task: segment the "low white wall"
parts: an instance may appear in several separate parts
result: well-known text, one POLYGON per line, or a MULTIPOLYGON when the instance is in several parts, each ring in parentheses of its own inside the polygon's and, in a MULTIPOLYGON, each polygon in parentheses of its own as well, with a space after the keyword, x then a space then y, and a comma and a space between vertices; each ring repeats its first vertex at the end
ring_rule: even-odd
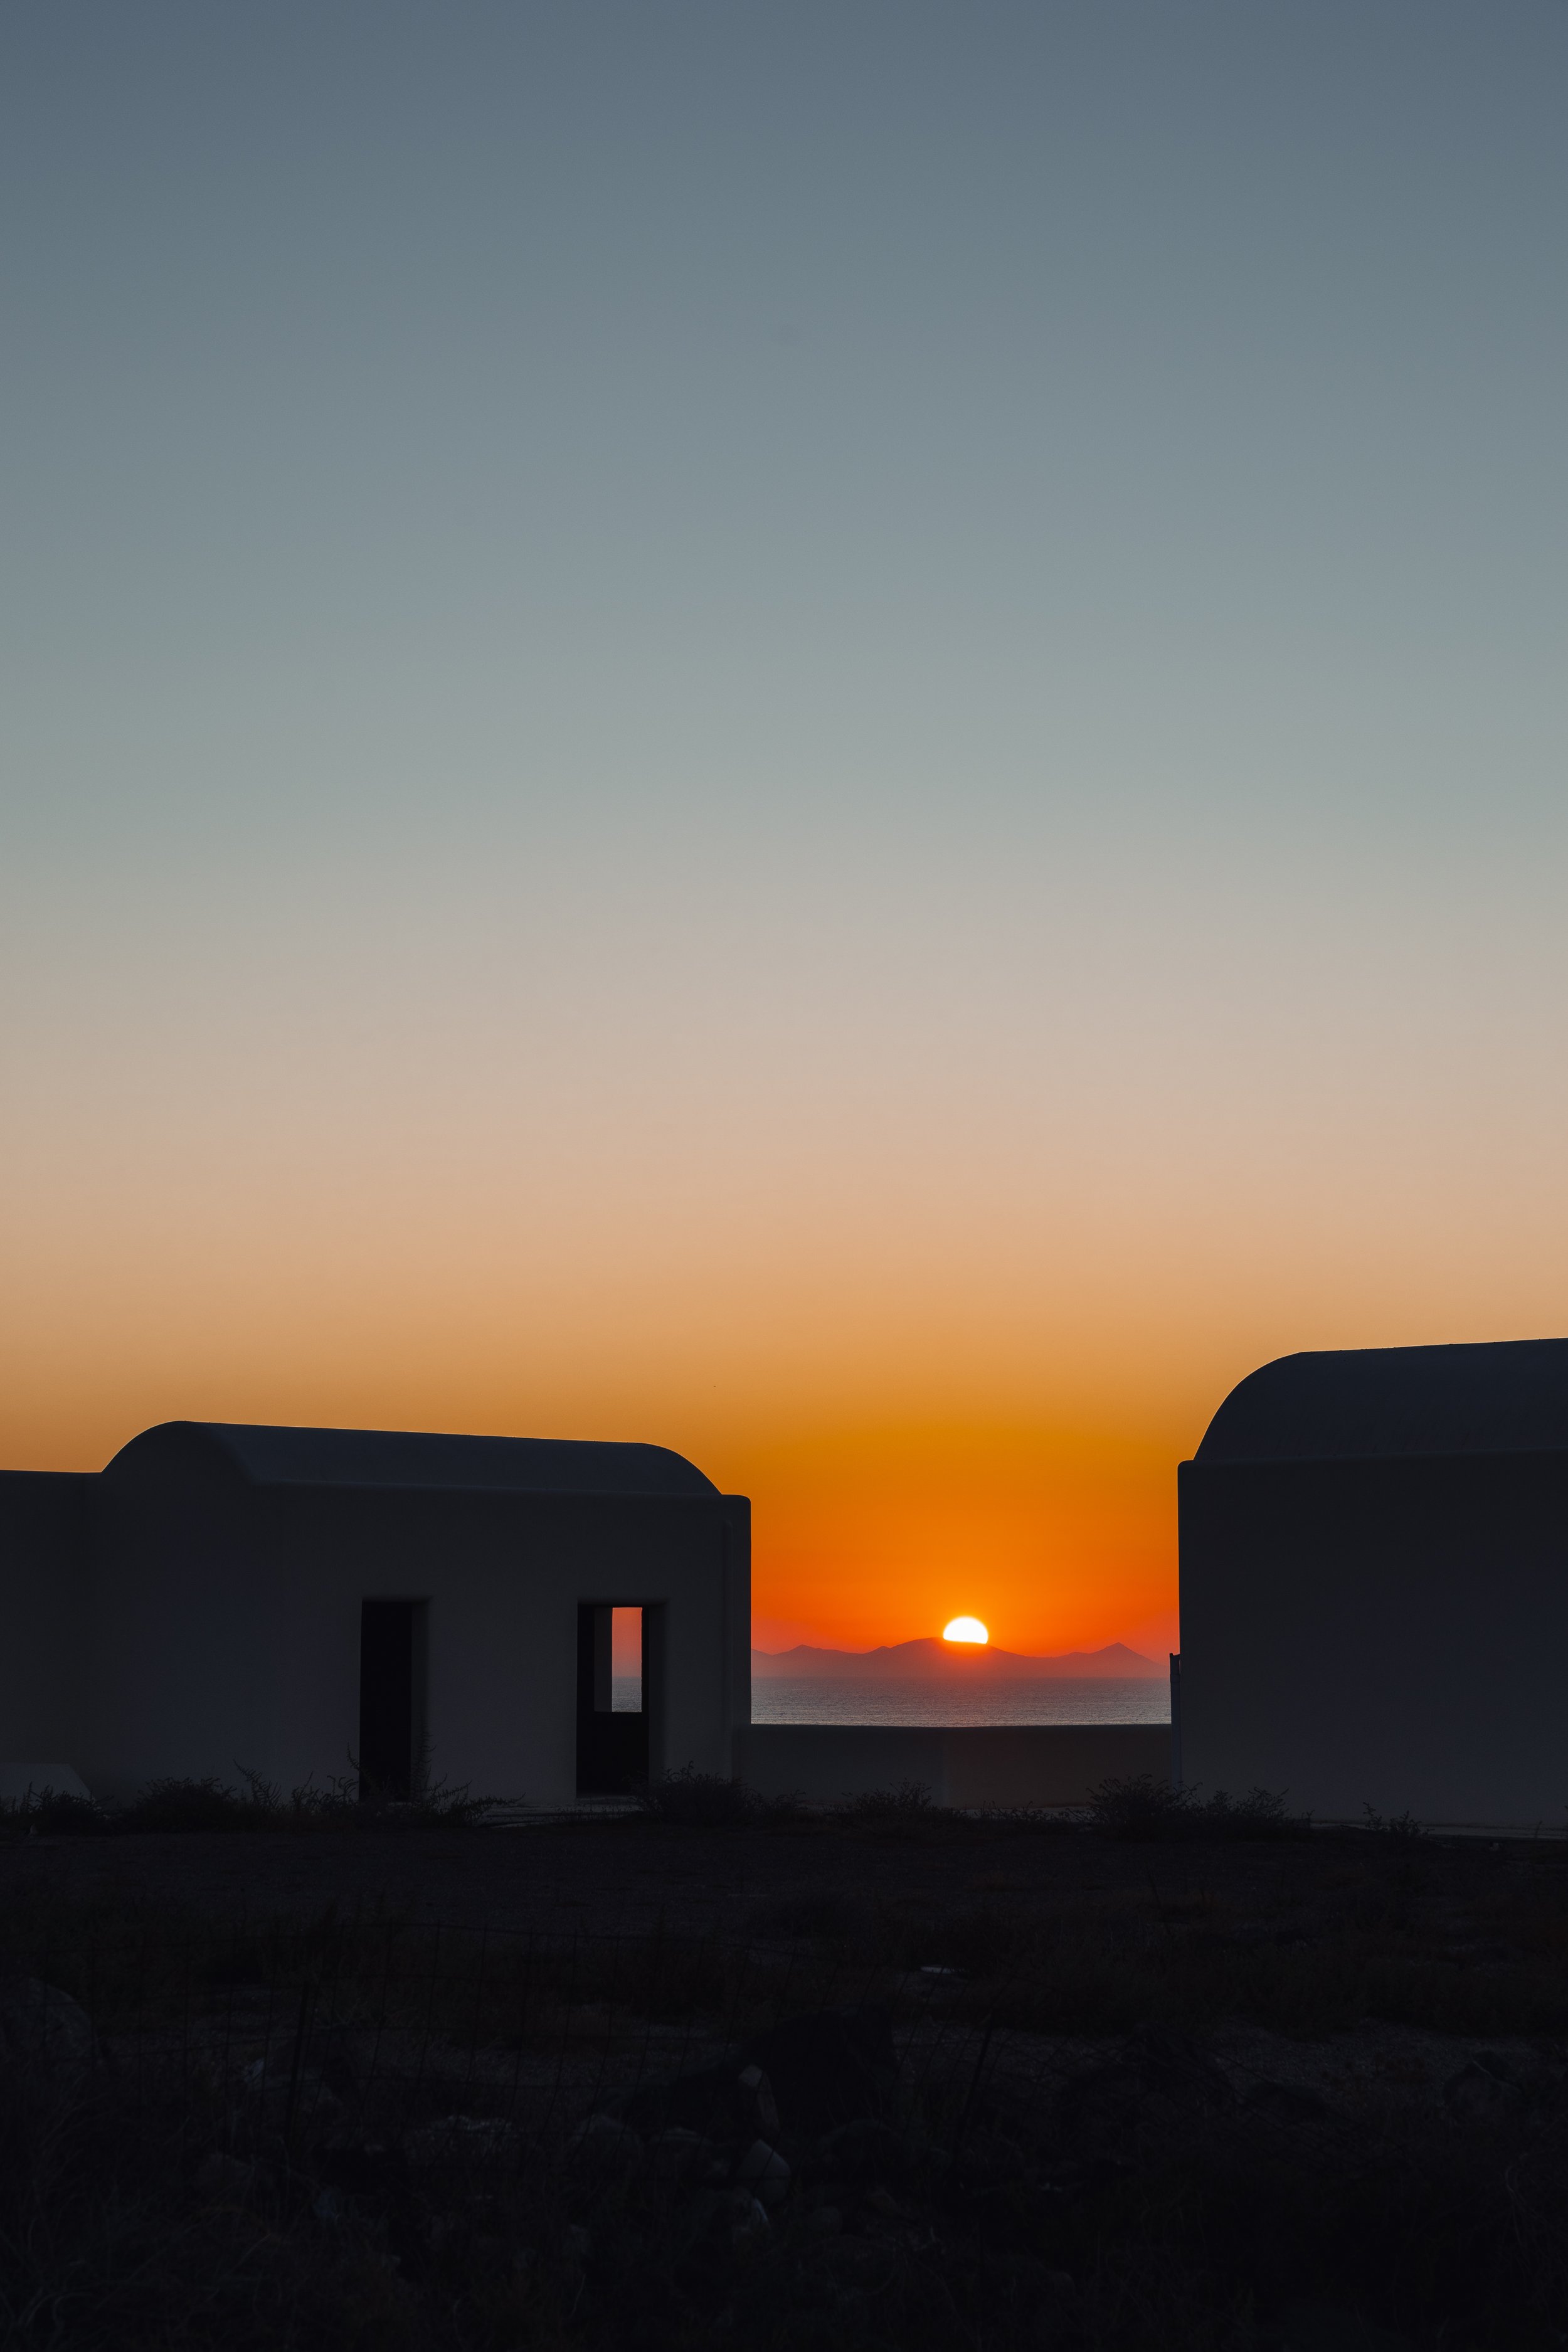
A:
POLYGON ((926 1727, 752 1724, 735 1731, 734 1774, 768 1797, 797 1792, 815 1804, 919 1781, 938 1803, 953 1807, 1007 1806, 1068 1807, 1083 1804, 1099 1782, 1148 1773, 1167 1780, 1170 1770, 1170 1730, 1163 1725, 1116 1725, 926 1727))

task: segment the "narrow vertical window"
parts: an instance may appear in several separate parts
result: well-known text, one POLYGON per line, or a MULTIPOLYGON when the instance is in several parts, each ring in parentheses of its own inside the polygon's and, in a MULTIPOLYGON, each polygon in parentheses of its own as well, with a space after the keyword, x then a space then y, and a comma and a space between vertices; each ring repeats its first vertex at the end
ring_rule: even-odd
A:
POLYGON ((626 1795, 647 1783, 650 1769, 650 1725, 658 1694, 651 1674, 653 1646, 646 1639, 647 1618, 661 1613, 637 1604, 584 1601, 578 1606, 576 1783, 580 1796, 626 1795))
POLYGON ((424 1718, 423 1690, 425 1604, 416 1601, 364 1601, 362 1604, 358 1764, 362 1800, 407 1801, 415 1794, 423 1765, 424 1718))
POLYGON ((645 1711, 644 1672, 643 1613, 641 1607, 616 1607, 612 1610, 612 1668, 613 1712, 639 1714, 645 1711))

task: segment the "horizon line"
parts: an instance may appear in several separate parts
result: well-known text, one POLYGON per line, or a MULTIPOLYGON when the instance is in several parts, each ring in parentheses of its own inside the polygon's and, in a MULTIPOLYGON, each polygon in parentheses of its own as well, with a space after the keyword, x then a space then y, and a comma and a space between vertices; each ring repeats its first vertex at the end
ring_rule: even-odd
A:
POLYGON ((1057 1653, 1015 1653, 997 1643, 945 1643, 942 1634, 906 1637, 901 1641, 874 1644, 864 1650, 847 1650, 819 1643, 799 1642, 783 1650, 771 1652, 751 1645, 753 1657, 784 1657, 805 1648, 828 1654, 847 1657, 865 1657, 893 1649, 913 1646, 918 1643, 942 1643, 946 1652, 993 1654, 1047 1660, 1055 1658, 1100 1655, 1111 1649, 1120 1649, 1149 1664, 1157 1666, 1158 1661, 1119 1639, 1088 1649, 1078 1649, 1057 1653))

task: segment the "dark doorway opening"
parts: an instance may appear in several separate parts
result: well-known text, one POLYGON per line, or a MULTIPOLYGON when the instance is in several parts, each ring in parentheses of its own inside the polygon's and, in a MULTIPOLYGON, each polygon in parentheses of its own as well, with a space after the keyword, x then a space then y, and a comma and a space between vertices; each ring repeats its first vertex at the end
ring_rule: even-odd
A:
POLYGON ((584 1602, 578 1608, 576 1785, 581 1795, 626 1794, 648 1782, 652 1748, 650 1724, 655 1704, 656 1633, 660 1612, 630 1604, 584 1602), (623 1672, 616 1673, 618 1641, 623 1672))
POLYGON ((425 1629, 426 1604, 416 1601, 363 1601, 362 1606, 359 1744, 360 1796, 405 1801, 415 1795, 423 1776, 425 1629))

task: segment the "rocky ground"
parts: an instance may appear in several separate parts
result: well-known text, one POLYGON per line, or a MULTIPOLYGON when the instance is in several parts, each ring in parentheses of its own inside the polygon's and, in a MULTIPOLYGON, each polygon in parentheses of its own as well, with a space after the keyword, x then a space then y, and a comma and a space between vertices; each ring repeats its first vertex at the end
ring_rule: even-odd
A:
POLYGON ((1253 2352, 1552 2347, 1568 2342, 1568 1857, 1561 1845, 1446 1845, 1386 1831, 1280 1839, 1114 1837, 1079 1827, 953 1820, 897 1805, 857 1819, 698 1828, 647 1819, 510 1830, 17 1839, 0 1849, 0 2074, 7 2127, 0 2158, 0 2335, 17 2346, 712 2347, 1210 2347, 1253 2352))

